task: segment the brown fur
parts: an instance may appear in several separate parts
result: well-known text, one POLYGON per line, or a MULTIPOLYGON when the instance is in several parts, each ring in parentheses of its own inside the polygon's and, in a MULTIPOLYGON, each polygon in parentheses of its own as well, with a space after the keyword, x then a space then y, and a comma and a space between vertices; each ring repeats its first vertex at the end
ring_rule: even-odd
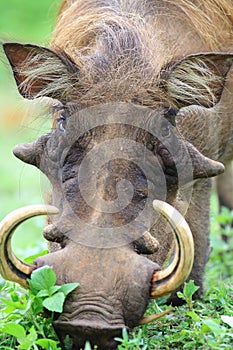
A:
MULTIPOLYGON (((179 24, 183 22, 185 27, 197 35, 209 51, 221 50, 228 47, 225 45, 230 42, 232 37, 233 8, 233 4, 231 0, 208 0, 204 1, 196 0, 192 1, 188 0, 178 0, 140 1, 136 0, 122 1, 95 1, 89 0, 85 1, 67 0, 62 3, 60 10, 56 28, 54 35, 53 45, 68 48, 70 43, 77 49, 85 48, 92 45, 91 41, 96 35, 95 29, 99 29, 107 23, 117 17, 127 26, 129 17, 134 21, 142 22, 145 27, 147 25, 156 27, 156 23, 162 23, 162 14, 166 13, 166 26, 168 23, 168 17, 171 21, 179 24), (65 25, 68 18, 69 26, 65 25)), ((164 34, 168 37, 168 31, 164 34)), ((157 43, 153 42, 152 47, 157 43)))
POLYGON ((147 1, 66 1, 62 4, 52 42, 52 48, 58 51, 65 51, 74 61, 80 69, 79 81, 74 90, 79 104, 86 105, 116 100, 137 102, 151 107, 155 107, 155 98, 171 104, 168 96, 158 88, 158 79, 162 78, 160 75, 169 63, 191 53, 201 52, 230 50, 233 38, 232 25, 233 1, 225 0, 220 2, 216 0, 198 1, 181 0, 147 1))
MULTIPOLYGON (((174 88, 167 91, 163 90, 165 76, 165 72, 174 62, 190 53, 230 50, 230 46, 233 38, 231 16, 233 9, 233 2, 228 0, 223 1, 220 6, 216 0, 200 1, 191 2, 186 0, 178 1, 95 1, 65 1, 61 7, 51 46, 72 68, 65 72, 59 60, 45 59, 41 53, 31 59, 35 62, 45 62, 35 68, 27 58, 29 64, 24 65, 23 70, 28 77, 23 84, 28 89, 35 79, 46 74, 51 78, 51 83, 43 90, 36 97, 50 95, 55 98, 59 97, 77 103, 80 107, 84 107, 102 103, 118 101, 132 102, 153 108, 157 107, 158 103, 162 103, 168 106, 175 105, 175 100, 179 99, 188 103, 193 94, 198 94, 197 99, 204 95, 210 80, 215 79, 211 71, 197 60, 193 63, 197 70, 202 72, 202 80, 193 77, 187 94, 187 86, 180 84, 177 89, 177 80, 173 81, 174 88), (72 69, 73 62, 77 68, 72 69), (195 79, 196 85, 192 86, 195 79), (59 74, 59 84, 57 79, 59 74)), ((205 100, 214 100, 210 93, 205 100)), ((188 62, 187 72, 192 68, 188 62)))

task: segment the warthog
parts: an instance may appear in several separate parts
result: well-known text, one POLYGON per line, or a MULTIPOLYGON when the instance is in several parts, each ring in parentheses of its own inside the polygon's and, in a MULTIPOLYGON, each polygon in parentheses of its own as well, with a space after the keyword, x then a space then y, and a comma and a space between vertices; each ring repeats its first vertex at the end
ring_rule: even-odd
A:
MULTIPOLYGON (((39 168, 48 178, 52 185, 51 206, 36 206, 19 209, 8 216, 1 224, 1 272, 4 277, 27 286, 27 280, 34 269, 44 265, 52 266, 57 275, 58 283, 79 282, 80 286, 67 298, 63 313, 53 322, 61 341, 69 334, 75 350, 83 346, 87 340, 103 349, 114 349, 117 345, 114 338, 120 335, 123 327, 131 328, 147 320, 143 317, 150 297, 155 298, 173 292, 169 300, 177 303, 175 291, 188 275, 200 286, 197 296, 201 294, 204 269, 209 253, 209 209, 211 178, 224 172, 224 164, 231 175, 229 164, 233 154, 233 101, 232 97, 233 83, 231 67, 233 60, 231 52, 232 38, 233 0, 153 0, 111 0, 67 0, 62 3, 50 48, 18 43, 4 43, 4 50, 12 68, 19 91, 25 98, 49 97, 52 101, 53 129, 34 142, 16 146, 13 153, 23 161, 39 168), (10 241, 14 228, 23 220, 39 214, 49 214, 49 224, 44 231, 45 238, 51 242, 51 252, 46 256, 38 258, 32 266, 25 265, 15 257, 11 250, 10 241), (173 257, 167 268, 161 269, 169 254, 173 257), (192 235, 194 239, 194 264, 192 235)), ((221 194, 221 203, 233 208, 232 179, 223 183, 228 184, 227 195, 221 194)))

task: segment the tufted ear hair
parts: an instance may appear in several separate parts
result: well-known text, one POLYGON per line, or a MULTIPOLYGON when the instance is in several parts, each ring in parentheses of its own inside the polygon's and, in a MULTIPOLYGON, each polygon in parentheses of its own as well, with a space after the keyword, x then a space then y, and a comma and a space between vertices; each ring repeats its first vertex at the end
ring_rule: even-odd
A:
POLYGON ((38 97, 45 96, 55 98, 59 100, 65 99, 70 86, 71 86, 74 73, 78 71, 78 69, 74 62, 63 52, 58 54, 47 48, 29 44, 11 43, 4 43, 3 48, 11 66, 17 85, 19 91, 22 96, 29 99, 33 99, 38 97))
POLYGON ((168 67, 163 71, 162 76, 164 87, 169 96, 179 108, 191 105, 198 105, 209 108, 214 106, 220 100, 225 83, 227 75, 233 63, 233 54, 229 53, 201 53, 199 54, 191 55, 184 58, 178 62, 168 67))

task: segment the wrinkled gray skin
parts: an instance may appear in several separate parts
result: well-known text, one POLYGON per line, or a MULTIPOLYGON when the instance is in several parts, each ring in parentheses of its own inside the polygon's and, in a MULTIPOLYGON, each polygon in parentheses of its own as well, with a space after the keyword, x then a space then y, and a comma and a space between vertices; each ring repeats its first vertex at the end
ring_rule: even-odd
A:
MULTIPOLYGON (((138 95, 127 99, 136 81, 125 81, 125 90, 115 90, 114 79, 110 80, 103 68, 110 66, 115 43, 108 44, 103 56, 95 52, 85 60, 93 65, 89 72, 98 72, 100 81, 104 81, 105 92, 96 90, 87 102, 82 104, 73 92, 67 96, 59 96, 59 88, 53 93, 46 87, 51 81, 58 87, 61 82, 52 69, 56 67, 73 79, 72 84, 79 86, 79 93, 88 87, 79 85, 87 73, 83 67, 76 67, 79 58, 66 51, 66 42, 53 51, 31 45, 5 44, 4 49, 12 67, 19 90, 24 97, 33 99, 40 95, 46 95, 60 101, 54 112, 56 116, 53 130, 33 143, 17 146, 13 153, 23 161, 36 166, 47 176, 52 184, 52 203, 60 209, 59 214, 49 220, 53 224, 45 229, 45 238, 51 242, 59 244, 49 256, 37 259, 36 266, 51 265, 57 274, 58 283, 79 282, 81 286, 69 296, 62 313, 55 322, 55 327, 62 341, 69 332, 77 349, 84 345, 86 338, 101 349, 113 349, 117 346, 114 337, 120 335, 123 326, 131 328, 138 324, 146 309, 149 300, 152 275, 163 263, 172 247, 171 233, 164 221, 156 217, 151 204, 153 199, 163 199, 181 211, 190 226, 195 242, 195 262, 190 276, 200 288, 196 296, 203 292, 203 277, 205 265, 209 254, 209 205, 211 185, 210 177, 220 174, 223 170, 222 166, 209 160, 203 156, 225 163, 228 171, 222 176, 227 192, 219 184, 220 202, 233 209, 232 197, 224 194, 233 193, 232 178, 224 179, 230 172, 229 164, 233 154, 233 121, 232 117, 233 103, 232 54, 213 54, 209 56, 198 52, 207 51, 194 34, 181 44, 176 55, 169 63, 164 59, 162 70, 163 81, 156 89, 152 86, 146 90, 147 96, 142 97, 139 81, 138 95), (206 91, 210 90, 214 97, 212 103, 205 98, 190 98, 188 103, 177 88, 177 97, 172 90, 172 78, 176 77, 180 87, 189 80, 192 95, 196 80, 192 82, 193 71, 185 72, 181 76, 179 69, 196 62, 196 58, 216 74, 219 80, 210 81, 206 91), (87 164, 82 173, 80 169, 85 156, 106 140, 111 140, 103 153, 96 153, 87 164), (150 250, 146 241, 141 238, 146 229, 155 235, 159 243, 158 251, 150 250), (93 197, 88 188, 92 178, 92 174, 96 174, 96 194, 93 203, 85 201, 93 197), (30 76, 28 81, 25 66, 33 69, 47 67, 43 74, 30 76), (126 209, 107 212, 106 203, 110 206, 120 196, 119 206, 126 209), (122 141, 118 141, 112 154, 114 140, 120 135, 127 143, 122 145, 122 141), (134 226, 126 226, 135 220, 146 207, 146 215, 135 221, 134 226), (154 97, 154 104, 143 105, 143 101, 152 101, 150 92, 157 93, 154 97), (98 92, 103 99, 98 105, 95 99, 98 92), (111 91, 112 96, 105 99, 106 91, 111 91), (48 68, 50 60, 52 72, 49 76, 48 68), (97 126, 92 126, 92 116, 97 126), (135 117, 139 124, 132 124, 135 117), (190 49, 184 48, 188 41, 190 49), (86 191, 84 197, 80 187, 86 191), (125 206, 129 197, 132 201, 125 206), (119 156, 119 149, 124 155, 119 156), (118 232, 119 227, 125 228, 118 232), (121 126, 116 124, 121 120, 121 126)), ((137 62, 128 58, 138 47, 121 47, 124 55, 120 57, 127 72, 127 64, 137 62)), ((122 41, 121 45, 134 44, 133 39, 122 41)), ((195 78, 202 79, 202 73, 195 69, 195 78)), ((104 36, 100 46, 103 50, 108 35, 104 36)), ((118 27, 111 27, 116 36, 121 32, 118 27)), ((137 65, 137 75, 142 74, 142 65, 137 65)), ((174 27, 170 24, 171 39, 175 35, 174 27)), ((174 293, 170 300, 179 303, 174 293)), ((93 77, 92 88, 99 82, 93 77)), ((181 30, 176 16, 174 16, 177 26, 181 30)), ((128 33, 130 38, 136 33, 128 33)), ((154 84, 159 77, 155 75, 154 84)))
MULTIPOLYGON (((31 144, 19 145, 14 150, 15 155, 25 162, 37 166, 49 179, 53 187, 52 199, 61 212, 55 218, 51 218, 53 224, 45 229, 45 237, 52 242, 60 242, 62 249, 36 260, 36 266, 51 265, 57 275, 58 284, 78 281, 81 285, 66 301, 63 314, 54 322, 55 329, 63 341, 68 333, 76 346, 84 346, 87 339, 93 344, 98 344, 100 350, 115 348, 116 344, 113 337, 120 336, 123 326, 131 329, 138 324, 146 309, 149 300, 152 274, 160 267, 140 254, 151 253, 147 243, 141 238, 142 234, 156 222, 155 228, 158 232, 165 222, 158 222, 151 204, 154 198, 173 202, 177 191, 177 173, 179 168, 180 180, 184 183, 189 182, 195 177, 203 176, 203 169, 212 172, 206 165, 198 151, 182 139, 167 119, 162 115, 147 108, 124 103, 118 103, 90 108, 69 116, 61 129, 61 121, 58 122, 58 127, 31 144), (97 159, 97 203, 96 211, 84 201, 79 185, 88 190, 92 172, 95 167, 93 158, 86 164, 84 175, 80 170, 84 156, 98 145, 110 140, 112 147, 109 151, 109 144, 104 151, 106 159, 111 154, 109 163, 104 160, 103 166, 99 167, 102 156, 97 159), (135 189, 132 203, 116 213, 107 213, 101 207, 107 202, 110 206, 115 197, 123 195, 116 186, 119 179, 128 179, 135 189), (127 222, 132 222, 149 202, 145 218, 131 227, 126 227, 127 222), (127 140, 121 154, 122 159, 117 158, 117 152, 123 144, 123 140, 127 140), (195 168, 191 162, 198 158, 202 167, 195 168), (150 145, 146 163, 141 150, 145 152, 150 145), (131 120, 132 114, 136 120, 141 117, 141 124, 131 120), (116 144, 116 149, 113 153, 113 140, 119 140, 116 144), (167 126, 170 135, 163 136, 167 126), (144 120, 151 120, 146 128, 144 120), (154 134, 150 133, 146 129, 152 130, 155 126, 154 134), (102 228, 112 228, 103 233, 102 228), (122 226, 123 230, 119 232, 115 231, 122 226), (98 117, 105 122, 103 126, 98 117), (142 164, 140 169, 136 164, 142 164), (169 148, 173 158, 168 152, 169 148)), ((123 192, 127 193, 129 184, 125 183, 123 192)))

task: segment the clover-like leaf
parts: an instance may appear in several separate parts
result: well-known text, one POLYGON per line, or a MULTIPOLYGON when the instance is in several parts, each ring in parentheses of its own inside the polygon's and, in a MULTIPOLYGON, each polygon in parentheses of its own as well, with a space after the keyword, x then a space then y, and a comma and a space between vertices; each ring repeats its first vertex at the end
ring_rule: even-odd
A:
POLYGON ((62 285, 60 288, 59 292, 62 292, 65 296, 65 297, 76 288, 79 286, 79 283, 69 283, 62 285))
POLYGON ((49 311, 61 313, 63 309, 63 306, 65 298, 64 294, 61 292, 59 292, 47 298, 43 301, 43 306, 49 310, 49 311))
POLYGON ((42 267, 37 269, 33 271, 31 275, 31 279, 29 281, 30 288, 35 291, 36 289, 37 291, 44 290, 48 290, 53 286, 55 285, 56 281, 56 275, 54 271, 48 266, 44 266, 42 267))

